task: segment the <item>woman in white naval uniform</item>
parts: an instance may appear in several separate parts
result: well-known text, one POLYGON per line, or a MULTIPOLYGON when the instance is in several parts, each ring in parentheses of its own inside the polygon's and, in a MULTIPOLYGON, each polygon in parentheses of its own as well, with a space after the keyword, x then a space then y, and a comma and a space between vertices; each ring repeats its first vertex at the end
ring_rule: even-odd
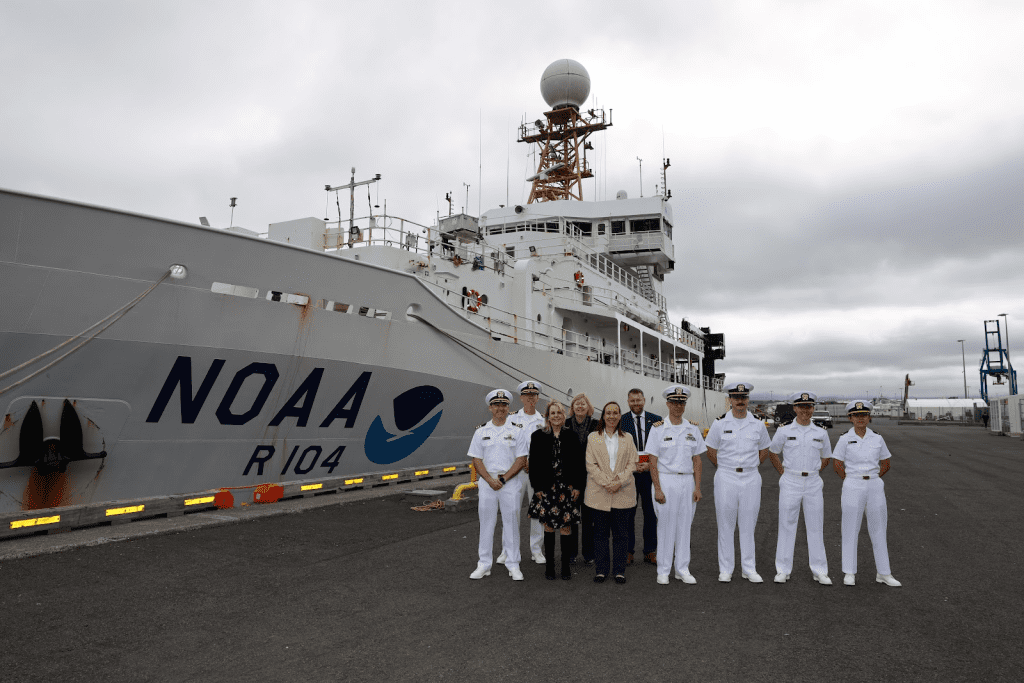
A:
POLYGON ((779 428, 771 441, 769 459, 780 475, 779 488, 779 521, 776 558, 776 583, 785 583, 791 575, 798 522, 801 508, 803 508, 810 566, 814 578, 819 584, 830 585, 823 534, 824 505, 823 500, 823 482, 819 474, 828 464, 831 453, 831 445, 827 432, 811 421, 817 396, 807 391, 794 394, 789 397, 796 414, 796 420, 779 428))
POLYGON ((700 430, 682 416, 691 390, 681 385, 674 385, 663 390, 662 395, 666 400, 668 419, 654 423, 643 450, 650 456, 654 509, 657 516, 657 583, 669 584, 669 574, 674 562, 676 578, 690 585, 697 582, 688 569, 690 558, 690 533, 697 502, 701 499, 700 483, 702 471, 700 456, 706 449, 700 430))
POLYGON ((730 582, 735 564, 734 537, 738 525, 741 554, 742 577, 754 583, 764 582, 756 570, 755 560, 754 531, 759 510, 762 484, 758 466, 768 456, 770 441, 765 425, 747 412, 749 393, 754 387, 748 383, 738 382, 727 385, 731 410, 713 423, 705 439, 709 461, 717 468, 714 479, 714 494, 718 532, 719 582, 730 582))
POLYGON ((529 440, 523 428, 507 420, 511 393, 500 388, 487 393, 486 400, 493 419, 476 429, 468 452, 480 480, 478 510, 480 529, 477 568, 470 574, 470 579, 480 579, 491 574, 494 532, 499 508, 502 520, 502 545, 506 558, 506 566, 512 579, 520 582, 524 578, 520 569, 519 530, 519 515, 522 481, 517 476, 526 463, 529 450, 529 440))
POLYGON ((865 401, 852 401, 845 406, 854 428, 840 437, 833 452, 834 469, 844 481, 841 500, 842 516, 842 561, 845 585, 854 585, 857 568, 857 543, 862 520, 866 518, 876 566, 876 581, 894 587, 902 585, 891 574, 886 540, 887 518, 887 507, 882 478, 890 468, 891 455, 882 437, 868 428, 872 403, 865 401))

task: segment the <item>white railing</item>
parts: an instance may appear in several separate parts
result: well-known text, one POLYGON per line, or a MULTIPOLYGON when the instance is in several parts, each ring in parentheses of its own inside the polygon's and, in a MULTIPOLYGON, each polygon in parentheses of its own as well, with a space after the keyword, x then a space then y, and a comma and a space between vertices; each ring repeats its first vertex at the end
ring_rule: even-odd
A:
MULTIPOLYGON (((468 299, 459 292, 428 280, 422 280, 433 287, 447 304, 463 311, 464 315, 487 329, 493 339, 544 349, 558 354, 623 368, 633 373, 658 378, 667 382, 680 382, 696 387, 701 386, 699 373, 687 370, 669 360, 646 359, 642 362, 635 352, 620 349, 596 336, 562 329, 543 322, 537 322, 516 314, 497 308, 490 304, 479 305, 477 312, 467 310, 468 299)), ((705 385, 711 388, 714 378, 704 377, 705 385)), ((720 381, 717 390, 721 390, 720 381)))
MULTIPOLYGON (((517 260, 506 253, 501 246, 482 242, 465 242, 442 235, 437 228, 423 225, 403 218, 390 216, 356 218, 360 231, 358 240, 350 242, 350 233, 346 221, 325 230, 323 248, 328 251, 374 245, 403 249, 425 257, 429 261, 437 259, 453 262, 457 265, 470 264, 474 269, 489 270, 501 275, 517 260)), ((652 290, 645 294, 638 278, 612 261, 607 256, 581 244, 582 233, 573 225, 572 240, 567 241, 561 233, 536 232, 533 246, 538 257, 574 257, 578 262, 649 301, 662 313, 668 310, 664 296, 652 290)), ((552 297, 579 304, 605 306, 624 315, 635 313, 629 303, 614 289, 590 285, 579 287, 573 282, 542 276, 542 281, 552 297)), ((658 332, 702 353, 704 349, 703 339, 664 320, 654 326, 658 332)), ((539 222, 534 227, 542 228, 545 223, 539 222)))

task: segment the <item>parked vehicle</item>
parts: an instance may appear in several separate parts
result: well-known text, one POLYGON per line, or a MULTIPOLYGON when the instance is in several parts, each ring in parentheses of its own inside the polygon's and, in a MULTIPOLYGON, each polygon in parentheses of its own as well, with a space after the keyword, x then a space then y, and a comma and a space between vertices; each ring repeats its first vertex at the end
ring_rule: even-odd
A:
POLYGON ((817 425, 826 429, 829 429, 833 427, 833 421, 831 416, 827 410, 815 410, 812 415, 812 422, 817 425))

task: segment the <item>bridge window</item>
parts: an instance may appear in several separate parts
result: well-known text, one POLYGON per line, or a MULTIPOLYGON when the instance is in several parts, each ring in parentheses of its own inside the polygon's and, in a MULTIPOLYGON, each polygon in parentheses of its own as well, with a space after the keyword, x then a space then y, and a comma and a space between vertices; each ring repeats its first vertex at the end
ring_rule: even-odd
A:
POLYGON ((618 234, 625 234, 625 221, 611 221, 611 232, 613 235, 618 234))
POLYGON ((631 221, 631 229, 633 233, 642 232, 656 232, 660 231, 660 219, 654 218, 647 219, 637 219, 631 221))
POLYGON ((546 222, 545 225, 545 231, 549 233, 559 233, 559 226, 557 222, 546 222))

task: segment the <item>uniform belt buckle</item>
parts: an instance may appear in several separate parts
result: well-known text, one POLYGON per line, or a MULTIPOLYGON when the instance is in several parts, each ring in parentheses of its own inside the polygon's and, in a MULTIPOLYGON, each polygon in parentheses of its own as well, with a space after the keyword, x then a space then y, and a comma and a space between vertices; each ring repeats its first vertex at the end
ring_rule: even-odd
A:
POLYGON ((868 480, 872 477, 866 475, 861 477, 864 480, 868 480))
POLYGON ((743 472, 744 468, 736 468, 736 472, 743 472))

